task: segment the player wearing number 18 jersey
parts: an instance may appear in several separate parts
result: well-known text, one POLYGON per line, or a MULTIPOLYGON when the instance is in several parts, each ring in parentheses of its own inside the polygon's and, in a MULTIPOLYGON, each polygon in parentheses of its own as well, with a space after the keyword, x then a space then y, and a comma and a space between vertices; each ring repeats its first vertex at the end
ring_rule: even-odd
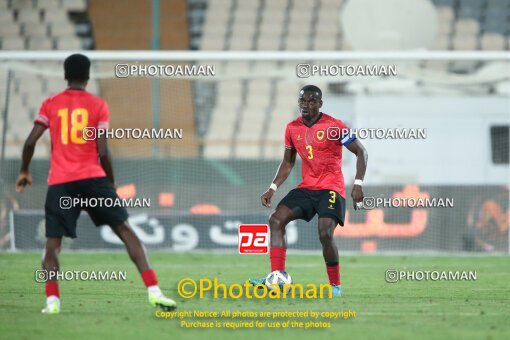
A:
POLYGON ((49 127, 52 147, 45 211, 46 243, 42 265, 47 274, 46 290, 47 300, 43 313, 56 314, 60 313, 60 296, 56 273, 59 269, 58 257, 63 236, 76 238, 76 223, 82 209, 86 210, 96 226, 109 225, 125 245, 130 256, 137 267, 148 290, 149 302, 154 306, 159 306, 165 309, 174 309, 177 303, 164 296, 159 287, 155 272, 150 268, 143 245, 128 224, 128 214, 124 207, 109 207, 98 205, 92 207, 72 206, 73 198, 86 199, 94 198, 103 201, 107 198, 118 200, 114 187, 113 171, 105 138, 92 139, 83 137, 84 129, 108 129, 109 113, 106 103, 100 98, 84 91, 89 78, 90 62, 85 55, 75 54, 68 57, 64 63, 65 78, 68 82, 68 89, 45 100, 35 121, 34 126, 23 147, 21 171, 16 183, 16 191, 21 192, 27 184, 31 185, 32 179, 28 169, 37 141, 49 127))
MULTIPOLYGON (((353 136, 345 132, 349 130, 343 122, 319 111, 322 105, 322 92, 317 86, 309 85, 301 89, 298 100, 301 116, 288 124, 285 133, 285 149, 284 158, 270 187, 261 197, 262 204, 266 207, 271 207, 271 199, 276 190, 288 177, 295 163, 296 153, 302 158, 302 182, 284 197, 270 217, 270 253, 271 271, 285 271, 286 247, 285 226, 294 219, 302 219, 309 221, 318 213, 318 231, 330 285, 334 296, 341 296, 340 273, 338 251, 333 239, 334 230, 337 224, 344 225, 345 207, 345 188, 343 174, 341 169, 342 159, 342 147, 344 146, 357 156, 357 165, 356 178, 351 195, 355 210, 363 199, 362 182, 366 170, 367 152, 360 142, 353 136)), ((251 279, 252 284, 260 284, 265 279, 251 279)))

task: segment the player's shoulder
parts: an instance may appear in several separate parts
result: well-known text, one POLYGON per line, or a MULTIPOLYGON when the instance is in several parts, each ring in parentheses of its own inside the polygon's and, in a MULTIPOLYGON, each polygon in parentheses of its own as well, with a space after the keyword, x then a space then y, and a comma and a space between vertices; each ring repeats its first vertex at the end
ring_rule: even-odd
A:
POLYGON ((81 96, 82 100, 84 100, 94 105, 101 106, 106 104, 105 100, 97 95, 94 94, 85 90, 80 90, 78 91, 73 91, 74 94, 81 96))
POLYGON ((89 101, 98 102, 104 102, 104 100, 100 97, 87 91, 81 90, 71 90, 67 89, 60 92, 51 95, 44 100, 44 102, 52 103, 53 102, 57 102, 61 100, 66 100, 71 96, 79 96, 89 101))
POLYGON ((63 91, 56 93, 52 94, 46 98, 43 102, 43 104, 50 104, 54 102, 57 102, 63 95, 65 91, 63 91))
POLYGON ((297 117, 297 118, 291 121, 287 124, 287 128, 298 127, 302 125, 302 119, 301 117, 297 117))
POLYGON ((87 91, 83 91, 85 95, 86 96, 92 100, 102 103, 105 103, 105 100, 97 95, 87 91))
POLYGON ((323 112, 322 115, 323 115, 322 120, 322 122, 329 124, 340 125, 345 125, 345 123, 340 119, 334 117, 328 114, 323 112))
POLYGON ((322 112, 322 120, 324 121, 333 122, 331 121, 336 121, 339 120, 329 114, 324 112, 322 112))

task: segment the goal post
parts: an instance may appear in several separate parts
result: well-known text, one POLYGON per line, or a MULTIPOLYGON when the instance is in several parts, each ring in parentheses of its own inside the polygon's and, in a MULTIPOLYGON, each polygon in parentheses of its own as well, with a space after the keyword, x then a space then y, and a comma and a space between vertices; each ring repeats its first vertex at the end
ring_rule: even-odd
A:
MULTIPOLYGON (((323 111, 343 121, 356 132, 370 155, 363 193, 381 206, 353 211, 350 195, 356 169, 355 156, 344 148, 343 169, 346 186, 346 226, 336 228, 335 239, 341 251, 369 252, 509 252, 508 146, 510 77, 510 54, 506 52, 474 51, 402 51, 380 52, 330 51, 291 52, 287 51, 80 51, 91 59, 92 65, 88 90, 106 100, 110 109, 110 127, 116 131, 110 141, 119 195, 125 198, 150 198, 150 208, 130 208, 131 224, 148 247, 178 251, 211 250, 237 251, 237 227, 242 223, 266 224, 270 211, 260 205, 260 196, 271 183, 284 151, 283 143, 286 124, 299 116, 297 101, 300 87, 314 83, 323 90, 323 111), (401 207, 401 199, 416 203, 425 198, 435 206, 401 207), (424 133, 420 138, 412 138, 417 129, 424 133), (440 205, 448 200, 454 202, 452 207, 440 205)), ((44 204, 51 143, 47 132, 39 141, 31 167, 34 185, 22 194, 15 194, 13 185, 18 172, 22 146, 43 99, 66 88, 62 63, 73 51, 0 51, 0 104, 7 117, 1 120, 5 153, 1 160, 2 194, 0 221, 0 248, 39 249, 44 238, 44 204), (11 84, 7 86, 8 74, 12 74, 11 84)), ((77 239, 66 244, 71 249, 121 249, 121 245, 108 228, 93 230, 91 221, 85 215, 80 218, 77 239)), ((315 219, 309 223, 297 220, 286 228, 290 250, 320 251, 315 219)), ((273 206, 301 180, 300 161, 273 199, 273 206)))

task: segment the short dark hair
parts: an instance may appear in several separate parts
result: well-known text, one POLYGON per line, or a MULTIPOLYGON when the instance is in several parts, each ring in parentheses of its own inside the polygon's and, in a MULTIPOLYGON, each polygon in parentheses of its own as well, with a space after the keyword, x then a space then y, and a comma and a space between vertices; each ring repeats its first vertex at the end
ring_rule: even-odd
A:
POLYGON ((65 79, 69 81, 87 81, 89 78, 90 67, 91 63, 88 57, 82 54, 73 54, 65 59, 64 63, 64 67, 65 79))
POLYGON ((315 92, 318 96, 320 100, 322 97, 322 93, 321 89, 314 85, 307 85, 303 87, 302 87, 300 91, 300 94, 302 94, 305 92, 315 92))

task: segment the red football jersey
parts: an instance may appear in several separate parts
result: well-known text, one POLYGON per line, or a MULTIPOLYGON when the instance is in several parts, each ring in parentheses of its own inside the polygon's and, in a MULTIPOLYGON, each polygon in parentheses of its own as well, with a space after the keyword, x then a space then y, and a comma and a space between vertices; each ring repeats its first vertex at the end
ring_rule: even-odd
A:
POLYGON ((68 89, 64 91, 46 99, 42 105, 35 121, 49 128, 52 147, 48 184, 51 185, 89 178, 107 176, 99 162, 96 140, 85 140, 82 136, 83 129, 86 127, 98 129, 107 129, 109 122, 109 111, 106 103, 100 98, 83 90, 74 90, 68 89))
POLYGON ((341 169, 342 159, 342 145, 347 145, 353 141, 356 137, 344 133, 349 129, 342 121, 334 118, 322 112, 319 119, 312 127, 307 127, 304 123, 302 117, 297 118, 287 125, 285 135, 285 147, 295 149, 302 160, 302 181, 297 188, 304 188, 312 190, 333 190, 337 192, 345 199, 345 190, 343 174, 341 169))

